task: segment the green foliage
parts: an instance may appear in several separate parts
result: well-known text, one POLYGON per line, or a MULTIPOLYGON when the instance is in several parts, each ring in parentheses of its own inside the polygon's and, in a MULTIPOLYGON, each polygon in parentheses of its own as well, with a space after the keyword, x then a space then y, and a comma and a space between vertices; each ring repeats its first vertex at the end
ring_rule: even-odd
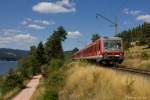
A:
POLYGON ((31 46, 29 58, 29 61, 31 68, 32 66, 31 71, 32 69, 32 74, 35 75, 39 73, 40 73, 40 65, 36 57, 37 57, 37 50, 36 46, 31 46))
POLYGON ((42 73, 45 77, 51 76, 50 75, 50 74, 56 71, 57 71, 63 66, 64 62, 62 60, 58 59, 52 59, 49 63, 51 64, 46 64, 41 67, 42 73))
POLYGON ((50 87, 50 85, 47 90, 45 92, 42 97, 42 100, 58 100, 58 92, 54 87, 50 87))
POLYGON ((101 37, 97 34, 93 34, 91 39, 92 41, 93 42, 100 38, 101 37))
POLYGON ((16 87, 21 88, 24 86, 23 83, 24 82, 22 76, 14 71, 12 70, 10 70, 8 76, 6 76, 6 78, 3 83, 2 89, 2 93, 4 94, 16 88, 16 87))
POLYGON ((64 51, 65 62, 68 62, 68 64, 71 60, 72 62, 72 55, 78 51, 80 50, 77 48, 75 48, 71 51, 64 51))
POLYGON ((73 52, 71 51, 65 51, 64 53, 65 61, 71 61, 72 59, 73 52))
POLYGON ((141 55, 141 59, 144 60, 148 60, 149 59, 149 55, 145 52, 142 52, 141 55))
POLYGON ((37 48, 36 53, 36 58, 40 66, 46 63, 46 57, 44 48, 42 42, 40 42, 37 48))
POLYGON ((0 48, 0 60, 6 60, 11 61, 15 61, 23 57, 29 56, 28 55, 28 53, 30 52, 22 50, 17 50, 4 48, 0 48))
POLYGON ((132 29, 130 29, 126 31, 124 31, 118 34, 117 36, 122 38, 124 43, 124 47, 125 49, 131 47, 131 42, 134 42, 139 41, 138 45, 143 45, 147 44, 149 48, 150 46, 150 41, 149 43, 150 39, 150 24, 149 23, 145 23, 143 24, 138 26, 132 29))
POLYGON ((53 70, 57 70, 62 67, 63 63, 63 61, 59 59, 52 59, 50 63, 50 66, 53 70))
POLYGON ((18 69, 17 69, 19 73, 20 71, 20 73, 24 79, 26 79, 31 78, 33 74, 32 73, 32 68, 29 61, 29 58, 23 58, 19 60, 17 66, 18 64, 18 69))
POLYGON ((49 66, 47 66, 48 68, 48 77, 46 77, 45 82, 46 89, 42 97, 43 100, 58 100, 58 95, 59 89, 62 84, 64 79, 63 80, 63 76, 60 70, 60 67, 61 69, 63 65, 63 61, 59 59, 52 59, 49 66))
POLYGON ((20 59, 18 62, 18 66, 16 70, 10 70, 10 71, 6 77, 2 82, 0 77, 1 84, 0 82, 0 97, 1 95, 1 90, 3 95, 4 95, 8 92, 12 91, 17 88, 21 89, 24 85, 24 81, 30 78, 34 75, 38 74, 42 72, 42 74, 47 74, 46 81, 46 91, 43 97, 44 99, 45 100, 57 100, 58 98, 58 88, 57 88, 61 83, 63 79, 59 71, 59 70, 63 65, 64 61, 64 54, 62 46, 62 43, 66 38, 67 33, 62 26, 58 27, 56 31, 55 30, 50 38, 49 37, 44 47, 41 41, 36 48, 36 46, 31 46, 28 57, 20 59), (48 66, 49 64, 49 68, 48 66))
POLYGON ((60 73, 56 71, 57 72, 52 73, 54 74, 49 75, 48 79, 48 83, 52 86, 55 87, 59 87, 57 86, 61 85, 63 78, 62 78, 60 73))
POLYGON ((46 45, 45 49, 48 60, 49 62, 52 58, 57 59, 64 59, 63 50, 61 42, 65 40, 66 38, 67 33, 61 25, 57 30, 53 32, 52 36, 49 38, 48 39, 46 43, 46 45))

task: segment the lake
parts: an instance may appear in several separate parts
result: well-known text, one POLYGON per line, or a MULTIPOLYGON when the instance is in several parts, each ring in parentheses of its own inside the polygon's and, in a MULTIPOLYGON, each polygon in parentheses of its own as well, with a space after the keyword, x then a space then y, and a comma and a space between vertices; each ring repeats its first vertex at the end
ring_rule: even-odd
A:
POLYGON ((15 61, 0 61, 0 74, 4 74, 8 72, 10 68, 15 68, 17 64, 17 62, 15 61))

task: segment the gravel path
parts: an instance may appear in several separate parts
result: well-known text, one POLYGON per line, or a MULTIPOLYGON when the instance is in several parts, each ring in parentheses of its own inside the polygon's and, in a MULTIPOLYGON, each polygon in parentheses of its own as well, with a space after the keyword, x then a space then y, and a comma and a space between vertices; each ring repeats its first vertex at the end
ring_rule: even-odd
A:
POLYGON ((26 87, 28 88, 23 89, 17 96, 12 99, 13 100, 30 100, 31 96, 32 96, 36 89, 39 84, 40 78, 43 76, 40 75, 36 75, 38 76, 34 76, 27 85, 26 87))

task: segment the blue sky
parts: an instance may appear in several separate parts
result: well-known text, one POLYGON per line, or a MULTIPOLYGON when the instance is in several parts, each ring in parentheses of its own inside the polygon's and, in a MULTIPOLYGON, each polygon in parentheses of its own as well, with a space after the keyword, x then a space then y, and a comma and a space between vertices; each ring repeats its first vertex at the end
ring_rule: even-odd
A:
POLYGON ((64 27, 68 33, 68 38, 63 44, 64 50, 71 50, 76 47, 81 48, 86 44, 90 42, 91 37, 93 33, 97 33, 102 36, 114 36, 114 29, 115 28, 111 27, 110 28, 111 24, 104 20, 100 18, 96 20, 96 13, 100 13, 112 20, 117 16, 119 25, 119 32, 133 27, 144 22, 150 22, 150 5, 149 7, 150 1, 148 0, 0 0, 0 48, 7 48, 20 49, 29 50, 30 45, 37 45, 41 41, 45 42, 46 40, 58 26, 64 26, 64 27))

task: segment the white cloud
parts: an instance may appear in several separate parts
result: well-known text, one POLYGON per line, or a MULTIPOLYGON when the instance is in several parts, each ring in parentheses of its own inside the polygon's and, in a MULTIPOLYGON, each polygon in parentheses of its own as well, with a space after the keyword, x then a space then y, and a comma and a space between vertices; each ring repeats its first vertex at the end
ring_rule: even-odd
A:
POLYGON ((136 18, 138 20, 142 20, 142 21, 150 23, 150 15, 148 14, 144 15, 141 15, 136 18))
POLYGON ((38 39, 35 37, 29 34, 25 34, 19 30, 9 29, 0 29, 0 35, 1 33, 0 38, 0 47, 5 47, 10 48, 8 47, 13 47, 20 48, 16 46, 16 45, 18 45, 24 47, 24 46, 29 47, 34 44, 36 44, 38 39))
POLYGON ((80 32, 79 31, 75 31, 71 32, 72 31, 68 32, 68 36, 67 34, 68 38, 78 38, 82 36, 80 32))
POLYGON ((140 14, 142 12, 139 10, 131 10, 128 8, 124 8, 122 12, 127 15, 129 15, 136 16, 140 14))
POLYGON ((76 10, 76 9, 72 3, 71 4, 70 0, 60 0, 62 1, 58 1, 54 3, 52 2, 41 2, 32 7, 32 10, 40 13, 64 13, 75 12, 76 10))
POLYGON ((22 32, 20 30, 12 29, 0 29, 0 34, 4 35, 5 36, 11 36, 16 34, 17 33, 22 32))
POLYGON ((24 20, 24 22, 23 20, 21 24, 26 26, 30 28, 36 29, 40 29, 38 30, 43 29, 44 29, 50 25, 54 25, 56 23, 53 21, 50 22, 46 20, 33 20, 30 18, 28 18, 24 20))
POLYGON ((28 27, 30 28, 37 29, 41 30, 39 29, 44 29, 45 27, 35 24, 29 24, 28 27))
POLYGON ((15 41, 19 42, 18 41, 33 42, 37 39, 37 38, 33 36, 32 36, 29 34, 17 34, 19 35, 14 35, 16 36, 12 37, 15 41))
POLYGON ((29 34, 17 34, 13 36, 0 36, 0 44, 8 44, 12 43, 10 44, 19 42, 32 43, 34 42, 38 39, 36 37, 32 36, 29 34))

